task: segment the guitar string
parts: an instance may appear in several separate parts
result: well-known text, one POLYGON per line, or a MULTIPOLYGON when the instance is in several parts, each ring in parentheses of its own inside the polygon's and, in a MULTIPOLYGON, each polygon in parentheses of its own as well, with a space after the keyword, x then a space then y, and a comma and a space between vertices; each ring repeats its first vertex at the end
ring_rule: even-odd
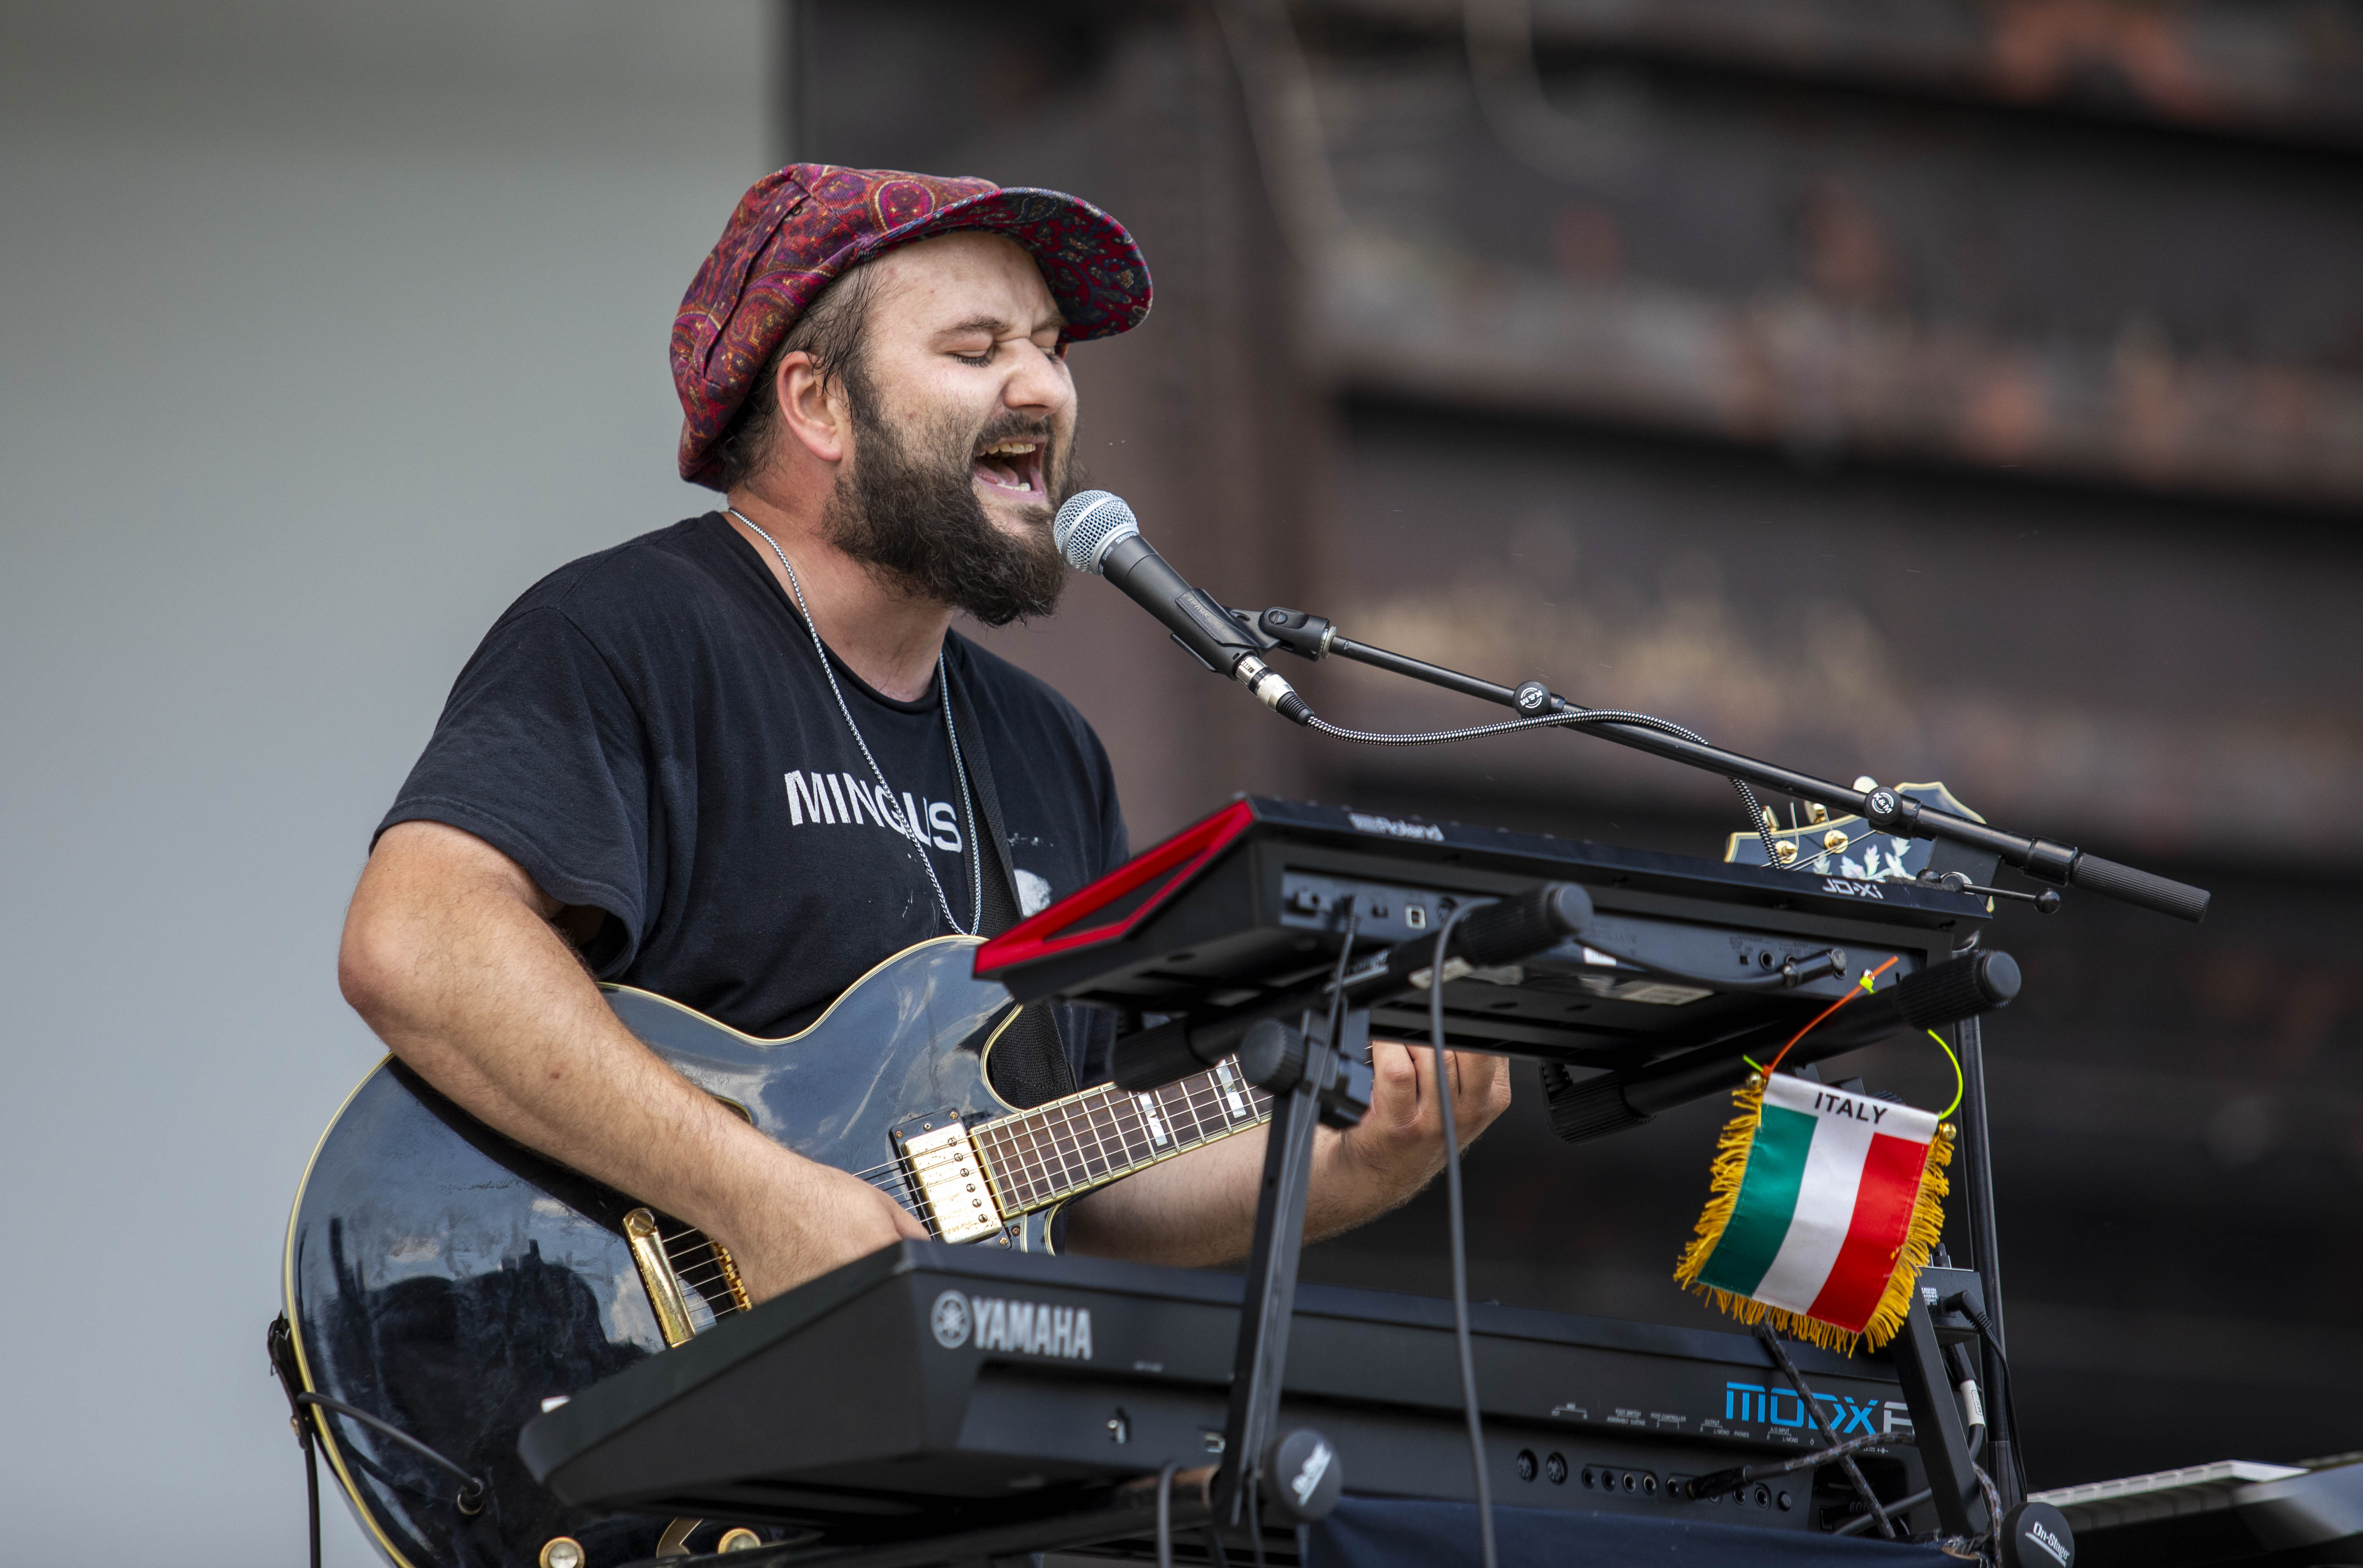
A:
POLYGON ((1098 1118, 1087 1111, 1085 1119, 1087 1128, 1093 1139, 1095 1151, 1104 1167, 1099 1174, 1104 1175, 1116 1168, 1117 1161, 1110 1156, 1104 1131, 1098 1118))
MULTIPOLYGON (((1117 1168, 1156 1157, 1156 1140, 1144 1125, 1138 1100, 1120 1091, 1104 1090, 1093 1096, 988 1126, 987 1137, 1031 1169, 1022 1174, 1021 1201, 1028 1202, 1104 1178, 1117 1168), (1109 1135, 1116 1140, 1112 1159, 1109 1135), (1130 1105, 1129 1132, 1125 1118, 1130 1105)), ((1237 1119, 1224 1112, 1225 1092, 1210 1073, 1170 1087, 1182 1090, 1181 1109, 1187 1112, 1192 1125, 1185 1135, 1163 1089, 1154 1095, 1177 1142, 1202 1142, 1206 1135, 1205 1111, 1212 1108, 1226 1129, 1237 1119)), ((1259 1122, 1269 1097, 1249 1091, 1256 1104, 1248 1114, 1259 1122)))
MULTIPOLYGON (((1103 1095, 1094 1104, 1070 1103, 1017 1118, 1003 1118, 978 1129, 1015 1148, 1005 1124, 1021 1121, 1036 1146, 1019 1155, 1040 1176, 1026 1175, 1021 1201, 1028 1203, 1105 1178, 1120 1162, 1127 1168, 1137 1160, 1123 1132, 1119 1106, 1131 1097, 1119 1092, 1103 1095), (1107 1132, 1115 1132, 1122 1161, 1110 1159, 1107 1132), (1095 1153, 1103 1168, 1094 1173, 1090 1162, 1095 1153), (1048 1116, 1054 1111, 1059 1122, 1054 1129, 1048 1116), (1091 1150, 1083 1148, 1084 1134, 1091 1138, 1091 1150), (1108 1112, 1105 1124, 1093 1113, 1108 1112), (1054 1157, 1059 1170, 1048 1170, 1054 1157)), ((1228 1094, 1211 1071, 1166 1088, 1182 1090, 1181 1109, 1188 1114, 1191 1126, 1185 1136, 1163 1089, 1153 1093, 1177 1144, 1204 1142, 1209 1123, 1204 1113, 1211 1109, 1221 1128, 1263 1119, 1268 1097, 1248 1086, 1249 1118, 1232 1118, 1224 1105, 1228 1094)), ((894 1161, 854 1173, 924 1221, 917 1197, 894 1161)), ((660 1238, 669 1254, 694 1230, 660 1238)), ((1155 1141, 1143 1130, 1142 1138, 1152 1153, 1155 1141)), ((694 1245, 713 1245, 702 1235, 694 1245)))
POLYGON ((1086 1129, 1095 1122, 1097 1111, 1108 1102, 1108 1092, 1102 1089, 1085 1099, 1045 1110, 1026 1119, 1036 1125, 1028 1130, 1050 1139, 1049 1153, 1058 1157, 1059 1169, 1055 1174, 1048 1170, 1048 1160, 1040 1156, 1038 1140, 1033 1173, 1029 1175, 1030 1198, 1080 1184, 1068 1179, 1070 1163, 1082 1163, 1087 1180, 1090 1167, 1075 1134, 1074 1110, 1082 1108, 1086 1129), (1054 1129, 1047 1113, 1055 1109, 1059 1125, 1054 1129), (1059 1132, 1069 1134, 1065 1146, 1060 1143, 1059 1132), (1068 1151, 1070 1145, 1075 1151, 1071 1160, 1068 1151))
MULTIPOLYGON (((1110 1131, 1121 1132, 1112 1097, 1103 1095, 1097 1104, 1083 1106, 1082 1131, 1090 1136, 1093 1147, 1088 1152, 1082 1149, 1081 1137, 1077 1139, 1078 1154, 1090 1179, 1098 1180, 1117 1170, 1119 1159, 1110 1154, 1106 1135, 1110 1131), (1096 1156, 1102 1168, 1096 1173, 1092 1172, 1092 1161, 1096 1156)), ((1124 1162, 1129 1163, 1129 1148, 1120 1148, 1124 1162)))
MULTIPOLYGON (((1137 1158, 1126 1136, 1119 1106, 1131 1097, 1105 1094, 1095 1103, 1084 1106, 1085 1119, 1079 1128, 1074 1119, 1074 1106, 1055 1106, 1069 1140, 1061 1147, 1046 1118, 1025 1118, 1040 1134, 1052 1137, 1050 1149, 1037 1152, 1033 1162, 1049 1179, 1046 1182, 1028 1181, 1022 1201, 1034 1202, 1037 1197, 1102 1179, 1114 1165, 1107 1159, 1107 1134, 1114 1131, 1127 1166, 1137 1158), (1089 1134, 1105 1169, 1094 1174, 1079 1132, 1089 1134), (1079 1180, 1067 1180, 1071 1168, 1080 1164, 1083 1173, 1079 1180), (1049 1155, 1058 1157, 1059 1168, 1055 1176, 1048 1172, 1049 1155)), ((1181 1106, 1189 1113, 1192 1126, 1185 1135, 1162 1089, 1155 1095, 1179 1143, 1197 1143, 1208 1137, 1205 1111, 1213 1109, 1216 1125, 1226 1132, 1268 1120, 1270 1096, 1249 1085, 1226 1091, 1210 1073, 1188 1081, 1181 1106), (1243 1115, 1231 1113, 1225 1103, 1235 1094, 1249 1107, 1243 1115)), ((1154 1154, 1154 1140, 1144 1131, 1141 1135, 1146 1154, 1154 1154)))
POLYGON ((1021 1128, 1027 1146, 1026 1151, 1027 1202, 1035 1202, 1077 1184, 1069 1179, 1067 1151, 1060 1142, 1059 1132, 1071 1130, 1071 1107, 1064 1105, 1041 1109, 1024 1118, 1021 1128), (1055 1157, 1059 1167, 1054 1173, 1050 1163, 1055 1157))
MULTIPOLYGON (((1225 1094, 1210 1071, 1152 1093, 1160 1099, 1165 1089, 1182 1089, 1185 1095, 1184 1108, 1190 1110, 1196 1121, 1196 1113, 1211 1105, 1217 1106, 1225 1094)), ((1064 1113, 1071 1108, 1062 1106, 996 1119, 977 1129, 979 1134, 1004 1140, 1012 1123, 1037 1123, 1042 1114, 1055 1107, 1064 1113)), ((901 1161, 889 1161, 863 1170, 848 1173, 859 1179, 871 1182, 882 1176, 891 1178, 901 1169, 901 1161)), ((1111 1108, 1132 1096, 1120 1090, 1105 1095, 1093 1109, 1111 1108)), ((1261 1091, 1248 1087, 1248 1093, 1258 1100, 1269 1099, 1261 1091)))
MULTIPOLYGON (((863 1170, 847 1173, 865 1181, 900 1180, 901 1161, 884 1162, 863 1170)), ((1003 1129, 1007 1122, 1033 1119, 1029 1118, 1012 1117, 986 1124, 978 1129, 979 1133, 999 1139, 1007 1137, 1003 1129)))
MULTIPOLYGON (((1145 1124, 1139 1095, 1106 1090, 1097 1099, 1055 1106, 1023 1117, 1003 1117, 977 1131, 1017 1153, 1016 1132, 1036 1145, 1020 1158, 1040 1173, 1050 1173, 1047 1154, 1059 1159, 1059 1179, 1072 1166, 1082 1168, 1082 1181, 1093 1181, 1115 1171, 1118 1162, 1108 1157, 1108 1133, 1115 1133, 1124 1166, 1156 1156, 1156 1138, 1145 1124), (1124 1124, 1126 1106, 1145 1152, 1135 1156, 1124 1124), (1084 1153, 1081 1133, 1090 1133, 1093 1151, 1084 1153), (1101 1160, 1099 1173, 1092 1174, 1092 1152, 1101 1160), (1059 1123, 1051 1128, 1051 1112, 1056 1112, 1059 1123), (1042 1148, 1038 1139, 1049 1139, 1049 1148, 1042 1148)), ((1238 1089, 1225 1089, 1215 1073, 1204 1073, 1148 1092, 1177 1152, 1207 1140, 1207 1109, 1226 1132, 1267 1122, 1271 1097, 1246 1083, 1238 1089), (1189 1131, 1184 1132, 1167 1091, 1182 1091, 1178 1109, 1189 1116, 1189 1131), (1230 1115, 1230 1095, 1237 1095, 1248 1106, 1246 1115, 1230 1115)), ((728 1279, 714 1240, 692 1227, 670 1235, 657 1234, 657 1241, 676 1268, 677 1280, 698 1298, 687 1305, 693 1330, 701 1309, 708 1328, 742 1309, 735 1299, 708 1299, 706 1288, 728 1279), (710 1260, 682 1272, 674 1250, 688 1241, 688 1252, 705 1246, 710 1260)), ((944 1235, 934 1219, 918 1213, 896 1161, 852 1173, 893 1197, 893 1188, 903 1188, 903 1206, 928 1229, 928 1235, 944 1235)), ((1044 1194, 1054 1191, 1029 1178, 1027 1184, 1044 1194)), ((936 1169, 939 1162, 918 1169, 936 1169)))
MULTIPOLYGON (((976 1135, 1019 1157, 1026 1203, 1097 1181, 1156 1156, 1157 1140, 1147 1126, 1140 1095, 1105 1087, 1093 1095, 983 1125, 976 1135), (1115 1138, 1115 1154, 1110 1156, 1109 1135, 1115 1138), (1055 1174, 1048 1167, 1053 1156, 1059 1163, 1055 1174), (1020 1149, 1020 1133, 1029 1147, 1020 1149)), ((1207 1109, 1226 1131, 1267 1120, 1270 1097, 1248 1084, 1227 1089, 1215 1070, 1149 1092, 1177 1153, 1207 1139, 1207 1109), (1178 1090, 1191 1125, 1185 1134, 1169 1093, 1178 1090), (1236 1095, 1248 1108, 1244 1115, 1233 1116, 1226 1103, 1236 1095)), ((693 1227, 657 1238, 680 1283, 694 1293, 710 1323, 740 1309, 734 1298, 718 1306, 706 1296, 706 1288, 726 1282, 729 1274, 714 1242, 693 1227), (681 1267, 701 1246, 707 1259, 681 1267)), ((939 1237, 940 1226, 921 1211, 899 1162, 890 1162, 852 1173, 887 1195, 939 1237)), ((940 1159, 920 1169, 939 1168, 940 1159)))

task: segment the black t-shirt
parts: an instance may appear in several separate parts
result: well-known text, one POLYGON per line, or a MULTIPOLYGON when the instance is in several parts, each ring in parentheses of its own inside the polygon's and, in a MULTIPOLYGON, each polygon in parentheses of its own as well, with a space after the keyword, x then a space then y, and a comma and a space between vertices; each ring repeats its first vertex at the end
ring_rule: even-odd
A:
MULTIPOLYGON (((829 654, 838 688, 887 786, 883 791, 826 679, 810 631, 762 560, 720 514, 710 513, 568 564, 536 584, 501 617, 459 676, 432 738, 378 830, 412 818, 441 821, 481 838, 519 863, 549 896, 609 915, 585 956, 599 977, 656 992, 749 1033, 771 1037, 802 1028, 873 964, 907 946, 951 930, 921 857, 928 856, 961 929, 975 925, 973 811, 957 784, 938 681, 919 702, 887 699, 829 654)), ((1126 858, 1126 834, 1105 752, 1080 714, 1044 683, 954 635, 947 638, 948 668, 982 733, 959 732, 963 757, 988 759, 1026 914, 1074 891, 1126 858)), ((1081 1083, 1104 1076, 1107 1015, 1061 1008, 1068 1053, 1081 1083)), ((982 874, 998 874, 988 847, 982 874)))

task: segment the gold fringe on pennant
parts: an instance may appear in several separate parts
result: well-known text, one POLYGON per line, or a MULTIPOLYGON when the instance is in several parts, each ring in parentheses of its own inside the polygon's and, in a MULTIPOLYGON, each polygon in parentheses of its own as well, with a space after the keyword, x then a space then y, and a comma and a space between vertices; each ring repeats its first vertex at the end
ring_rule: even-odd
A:
POLYGON ((1712 1169, 1708 1201, 1673 1275, 1677 1283, 1692 1293, 1706 1296, 1717 1308, 1745 1326, 1766 1321, 1783 1337, 1850 1356, 1866 1340, 1873 1350, 1884 1345, 1901 1329, 1908 1315, 1914 1285, 1942 1235, 1944 1199, 1950 1192, 1944 1168, 1952 1158, 1954 1132, 1950 1123, 1941 1124, 1930 1144, 1906 1235, 1884 1293, 1860 1333, 1700 1283, 1699 1277, 1733 1217, 1755 1136, 1761 1121, 1764 1078, 1753 1073, 1733 1097, 1737 1113, 1720 1135, 1712 1169))
POLYGON ((1874 1350, 1886 1344, 1905 1325, 1919 1273, 1928 1265, 1933 1250, 1940 1240, 1943 1225, 1943 1200, 1950 1193, 1945 1168, 1953 1157, 1954 1129, 1950 1123, 1940 1123, 1932 1141, 1896 1267, 1862 1334, 1874 1350))
MULTIPOLYGON (((1695 1292, 1703 1288, 1696 1281, 1734 1215, 1756 1132, 1760 1125, 1765 1080, 1761 1073, 1751 1073, 1733 1097, 1738 1113, 1721 1133, 1711 1171, 1710 1195, 1694 1236, 1686 1248, 1674 1273, 1675 1282, 1695 1292)), ((1714 1291, 1718 1306, 1730 1312, 1727 1292, 1714 1291)))

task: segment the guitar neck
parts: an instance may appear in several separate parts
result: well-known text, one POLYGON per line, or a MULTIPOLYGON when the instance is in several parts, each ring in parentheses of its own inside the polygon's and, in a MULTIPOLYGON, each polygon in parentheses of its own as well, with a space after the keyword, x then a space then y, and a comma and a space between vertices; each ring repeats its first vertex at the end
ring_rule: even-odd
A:
POLYGON ((976 1127, 971 1139, 1004 1218, 1039 1210, 1173 1156, 1261 1125, 1270 1118, 1270 1096, 1243 1079, 1232 1060, 1215 1068, 1143 1094, 1103 1085, 976 1127))

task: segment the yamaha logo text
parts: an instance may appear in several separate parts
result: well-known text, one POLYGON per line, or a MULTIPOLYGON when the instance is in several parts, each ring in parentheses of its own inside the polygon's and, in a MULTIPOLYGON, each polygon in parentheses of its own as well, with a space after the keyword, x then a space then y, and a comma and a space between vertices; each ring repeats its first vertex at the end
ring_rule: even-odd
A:
POLYGON ((931 1312, 931 1328, 939 1345, 953 1350, 971 1340, 978 1350, 1000 1350, 1062 1359, 1091 1360, 1093 1352, 1090 1309, 966 1295, 948 1289, 937 1297, 931 1312))

